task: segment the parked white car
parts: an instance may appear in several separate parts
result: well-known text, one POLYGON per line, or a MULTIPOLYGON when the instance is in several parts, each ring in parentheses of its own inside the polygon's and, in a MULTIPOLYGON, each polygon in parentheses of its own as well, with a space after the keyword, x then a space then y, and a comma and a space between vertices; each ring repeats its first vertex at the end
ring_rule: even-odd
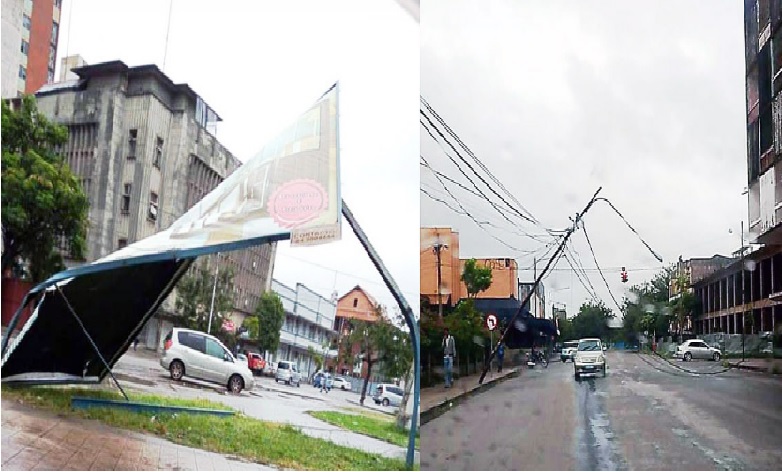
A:
POLYGON ((350 382, 348 380, 343 377, 335 377, 333 380, 333 385, 332 383, 333 388, 339 388, 343 390, 348 391, 352 390, 352 386, 350 382))
POLYGON ((373 397, 372 397, 376 404, 381 404, 384 406, 400 406, 404 393, 403 389, 392 384, 379 384, 376 388, 373 397))
POLYGON ((164 351, 160 360, 160 366, 169 371, 172 379, 179 380, 186 376, 200 379, 225 385, 230 392, 238 393, 245 389, 252 389, 254 385, 254 378, 246 363, 235 359, 228 349, 215 337, 202 332, 181 328, 175 328, 165 337, 164 351))
POLYGON ((720 349, 708 345, 705 341, 698 339, 691 339, 677 346, 675 354, 675 357, 681 358, 685 361, 689 361, 693 359, 704 359, 716 361, 719 361, 721 357, 721 353, 720 349))
POLYGON ((586 338, 580 340, 573 360, 574 364, 574 375, 576 380, 579 380, 581 376, 586 374, 593 375, 602 374, 602 378, 606 376, 606 361, 604 352, 606 349, 601 340, 597 338, 586 338))
POLYGON ((277 369, 275 375, 275 381, 278 382, 282 381, 289 385, 295 385, 300 388, 301 375, 294 363, 289 361, 279 361, 277 364, 277 369))

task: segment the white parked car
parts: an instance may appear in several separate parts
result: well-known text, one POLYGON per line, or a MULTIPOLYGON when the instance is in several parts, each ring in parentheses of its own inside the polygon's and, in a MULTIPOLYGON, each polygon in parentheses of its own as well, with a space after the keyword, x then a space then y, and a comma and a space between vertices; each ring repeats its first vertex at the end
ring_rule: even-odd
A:
POLYGON ((278 382, 282 381, 289 385, 295 385, 300 388, 301 375, 294 363, 289 361, 278 361, 275 376, 275 381, 278 382))
POLYGON ((181 328, 175 328, 165 337, 164 351, 160 360, 160 366, 169 371, 172 379, 179 380, 186 376, 200 379, 225 385, 230 392, 238 393, 244 389, 252 389, 254 385, 254 378, 247 365, 246 361, 237 360, 223 344, 215 337, 202 332, 181 328))
POLYGON ((350 382, 346 379, 343 377, 335 377, 333 380, 332 387, 335 388, 339 388, 343 390, 348 391, 352 390, 352 386, 350 382))
POLYGON ((600 339, 596 338, 586 338, 580 340, 573 360, 574 364, 574 375, 576 380, 579 380, 582 375, 586 374, 595 375, 600 372, 604 378, 606 375, 606 370, 605 347, 600 339))
POLYGON ((675 354, 675 357, 681 358, 685 361, 689 361, 693 359, 704 359, 716 361, 719 361, 721 357, 721 353, 720 349, 708 345, 705 341, 698 339, 691 339, 677 346, 675 354))
POLYGON ((400 405, 404 395, 403 389, 392 384, 379 384, 376 388, 372 398, 376 404, 381 404, 384 406, 398 406, 400 405))

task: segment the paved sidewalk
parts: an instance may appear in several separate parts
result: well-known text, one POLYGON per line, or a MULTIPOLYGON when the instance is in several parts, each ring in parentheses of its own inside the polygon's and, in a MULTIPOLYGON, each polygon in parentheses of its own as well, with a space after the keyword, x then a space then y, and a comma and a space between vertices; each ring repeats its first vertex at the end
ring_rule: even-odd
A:
POLYGON ((522 366, 514 366, 506 369, 499 373, 495 371, 487 373, 483 384, 479 384, 480 373, 468 376, 461 377, 455 380, 451 388, 446 388, 442 385, 421 389, 421 395, 420 393, 421 425, 439 415, 439 411, 446 407, 450 408, 452 403, 457 400, 460 400, 470 395, 479 393, 505 380, 518 375, 522 366))
POLYGON ((728 359, 730 366, 736 368, 771 373, 776 369, 776 372, 782 374, 782 359, 775 359, 771 360, 765 359, 747 359, 742 362, 741 359, 728 359))
POLYGON ((1 469, 6 470, 231 470, 278 470, 267 466, 236 460, 229 459, 222 455, 175 444, 160 438, 110 427, 94 421, 70 418, 66 419, 50 413, 37 410, 7 400, 2 402, 2 458, 1 469))

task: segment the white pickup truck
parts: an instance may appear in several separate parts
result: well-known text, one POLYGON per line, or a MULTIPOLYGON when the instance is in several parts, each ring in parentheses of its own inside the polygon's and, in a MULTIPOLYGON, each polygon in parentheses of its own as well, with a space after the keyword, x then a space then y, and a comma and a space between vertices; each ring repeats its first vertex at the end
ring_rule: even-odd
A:
POLYGON ((573 359, 578 348, 579 341, 569 341, 564 343, 560 356, 563 363, 569 360, 573 360, 573 359))

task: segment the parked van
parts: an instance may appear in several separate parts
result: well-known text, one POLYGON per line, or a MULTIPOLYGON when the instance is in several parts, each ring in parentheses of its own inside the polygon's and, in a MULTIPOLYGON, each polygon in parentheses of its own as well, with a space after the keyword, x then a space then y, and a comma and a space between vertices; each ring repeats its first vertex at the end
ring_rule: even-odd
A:
POLYGON ((215 337, 202 332, 181 328, 175 328, 165 337, 164 351, 160 360, 160 365, 170 372, 171 378, 175 380, 181 380, 184 376, 196 378, 225 385, 230 392, 238 393, 245 389, 252 389, 254 385, 254 378, 246 363, 235 359, 229 350, 215 337))
POLYGON ((301 375, 294 363, 289 361, 279 361, 277 364, 277 368, 275 376, 275 381, 278 382, 282 381, 289 385, 294 384, 298 387, 300 387, 301 375))
POLYGON ((376 404, 381 404, 384 406, 398 406, 400 405, 404 395, 404 391, 403 389, 392 384, 379 384, 376 388, 373 398, 376 404))

